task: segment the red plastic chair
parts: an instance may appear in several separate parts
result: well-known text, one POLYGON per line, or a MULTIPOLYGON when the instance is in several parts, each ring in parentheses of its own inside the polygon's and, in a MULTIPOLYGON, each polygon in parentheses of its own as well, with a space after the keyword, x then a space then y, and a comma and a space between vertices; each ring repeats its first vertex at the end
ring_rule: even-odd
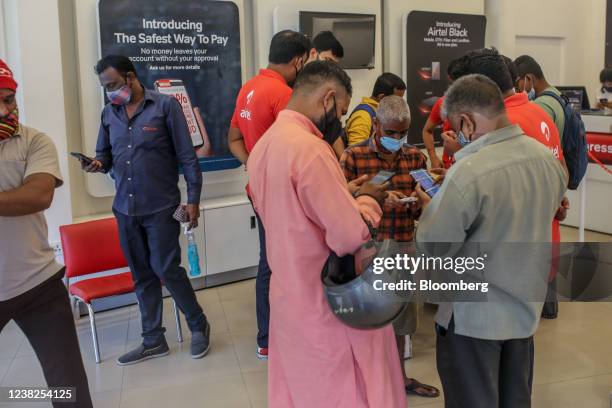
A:
MULTIPOLYGON (((102 277, 96 277, 71 283, 70 278, 81 277, 101 272, 129 267, 120 247, 118 229, 115 218, 107 218, 90 222, 61 226, 60 232, 68 282, 69 292, 77 301, 85 304, 88 309, 95 354, 96 363, 100 363, 100 356, 94 312, 91 304, 93 300, 135 292, 135 287, 130 272, 121 273, 102 277)), ((181 325, 177 305, 173 302, 179 343, 183 341, 181 325)))

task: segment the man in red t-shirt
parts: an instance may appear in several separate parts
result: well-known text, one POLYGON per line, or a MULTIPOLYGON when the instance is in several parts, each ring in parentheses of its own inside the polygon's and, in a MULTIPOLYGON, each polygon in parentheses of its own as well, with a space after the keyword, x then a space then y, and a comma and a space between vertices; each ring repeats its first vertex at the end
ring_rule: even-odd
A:
MULTIPOLYGON (((452 130, 450 124, 447 120, 443 120, 441 110, 444 98, 442 97, 437 100, 432 109, 422 132, 423 142, 427 150, 431 164, 431 168, 449 168, 452 163, 452 157, 444 153, 441 161, 435 152, 434 129, 442 124, 442 131, 445 132, 452 130)), ((457 78, 458 80, 457 71, 459 59, 450 62, 447 71, 447 75, 450 86, 457 78)))
MULTIPOLYGON (((235 109, 228 135, 228 142, 230 150, 235 157, 246 165, 250 152, 261 137, 275 121, 278 115, 286 106, 292 94, 292 86, 299 72, 307 61, 311 45, 309 39, 302 34, 289 30, 276 33, 271 41, 268 68, 259 70, 259 74, 244 84, 238 95, 235 109)), ((266 361, 268 354, 268 332, 270 311, 269 306, 269 287, 271 272, 267 259, 265 240, 265 231, 260 218, 256 213, 258 223, 260 246, 260 258, 256 283, 256 309, 258 328, 257 343, 258 341, 257 357, 266 361)))

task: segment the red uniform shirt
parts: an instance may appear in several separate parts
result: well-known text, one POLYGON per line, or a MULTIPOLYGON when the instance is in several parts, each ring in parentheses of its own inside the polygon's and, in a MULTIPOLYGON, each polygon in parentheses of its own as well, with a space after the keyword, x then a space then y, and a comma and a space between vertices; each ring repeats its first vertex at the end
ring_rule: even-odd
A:
POLYGON ((443 132, 447 131, 452 130, 452 128, 448 120, 442 120, 442 105, 445 97, 440 97, 433 106, 429 116, 429 120, 430 120, 436 125, 443 124, 443 132))
MULTIPOLYGON (((441 124, 443 125, 442 131, 446 132, 453 129, 452 128, 449 121, 442 119, 442 108, 444 97, 440 97, 433 106, 429 116, 429 120, 437 126, 441 124)), ((452 165, 453 157, 444 152, 442 159, 444 167, 448 169, 452 165)))
MULTIPOLYGON (((563 155, 558 130, 551 118, 541 107, 534 103, 530 102, 526 93, 522 92, 506 98, 504 102, 509 120, 514 124, 518 124, 522 129, 526 135, 535 139, 550 149, 558 160, 562 161, 563 155)), ((560 224, 558 220, 553 219, 552 230, 552 242, 560 242, 561 238, 560 233, 560 224)), ((551 272, 551 276, 555 275, 557 267, 553 264, 551 272)))
POLYGON ((561 160, 563 156, 558 130, 551 118, 541 107, 534 103, 530 102, 526 93, 517 93, 507 98, 504 101, 509 120, 514 124, 518 124, 526 134, 543 144, 551 150, 557 159, 561 160))
POLYGON ((243 136, 247 152, 251 152, 256 143, 274 122, 279 112, 285 109, 292 94, 292 90, 280 74, 270 69, 261 69, 257 75, 244 84, 238 95, 235 110, 231 122, 231 127, 239 129, 243 136))

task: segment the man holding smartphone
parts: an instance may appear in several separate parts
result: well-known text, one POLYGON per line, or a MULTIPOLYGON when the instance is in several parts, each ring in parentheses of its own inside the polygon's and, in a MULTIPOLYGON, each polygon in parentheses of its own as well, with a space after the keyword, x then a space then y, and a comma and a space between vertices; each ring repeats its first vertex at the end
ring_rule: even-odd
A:
MULTIPOLYGON (((415 221, 419 212, 411 210, 407 199, 415 190, 417 183, 410 173, 415 170, 426 169, 428 160, 416 147, 407 145, 406 141, 411 119, 408 105, 402 97, 395 95, 383 97, 379 104, 374 121, 374 136, 347 149, 340 160, 347 182, 366 176, 375 176, 372 182, 390 182, 389 192, 383 210, 383 216, 376 235, 377 240, 393 239, 399 242, 409 242, 413 240, 415 221)), ((405 392, 425 397, 439 397, 439 391, 435 387, 421 383, 415 379, 407 376, 404 364, 406 337, 416 332, 418 318, 418 309, 416 303, 410 303, 402 313, 393 323, 403 376, 405 392)))
POLYGON ((96 151, 96 158, 88 165, 82 161, 84 171, 108 173, 112 168, 117 191, 112 209, 118 221, 121 246, 131 269, 142 318, 143 344, 117 359, 119 365, 134 364, 147 359, 164 356, 169 353, 162 325, 162 284, 164 284, 185 316, 192 334, 191 353, 192 358, 202 358, 209 350, 210 326, 198 302, 185 270, 180 266, 181 254, 179 243, 180 225, 172 216, 180 202, 180 192, 178 188, 178 167, 182 165, 187 186, 187 211, 191 228, 197 227, 202 180, 201 172, 181 106, 175 98, 146 89, 141 85, 132 62, 125 56, 109 55, 97 62, 95 69, 109 101, 103 110, 96 151))

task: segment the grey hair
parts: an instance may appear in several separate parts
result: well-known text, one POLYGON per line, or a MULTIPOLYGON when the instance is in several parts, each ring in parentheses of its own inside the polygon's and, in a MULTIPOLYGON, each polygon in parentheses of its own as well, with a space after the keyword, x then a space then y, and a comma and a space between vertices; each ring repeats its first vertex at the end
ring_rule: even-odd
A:
POLYGON ((498 86, 489 78, 480 74, 473 74, 462 77, 454 82, 446 92, 442 109, 442 113, 444 118, 454 115, 464 113, 478 112, 490 118, 505 111, 504 100, 501 92, 498 86))
POLYGON ((410 122, 411 118, 411 115, 409 107, 404 98, 396 95, 391 95, 383 98, 379 104, 376 115, 380 123, 388 123, 391 121, 397 121, 402 122, 406 120, 410 122))

